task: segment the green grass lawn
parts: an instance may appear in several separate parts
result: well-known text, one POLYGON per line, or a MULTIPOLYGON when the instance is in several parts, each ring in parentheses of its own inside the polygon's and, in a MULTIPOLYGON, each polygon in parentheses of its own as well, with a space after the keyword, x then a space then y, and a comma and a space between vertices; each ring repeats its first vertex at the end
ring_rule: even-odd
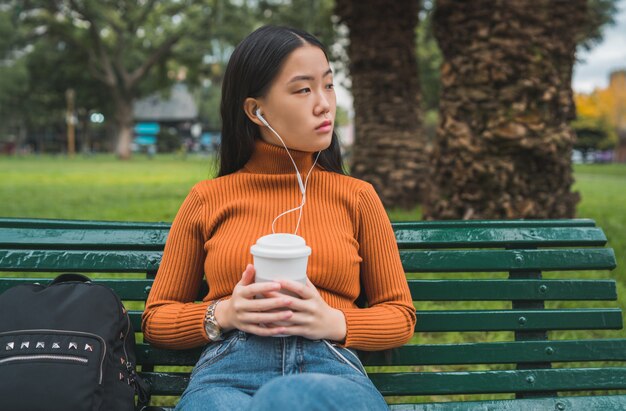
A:
MULTIPOLYGON (((197 182, 215 174, 215 164, 213 158, 192 156, 186 158, 161 155, 153 159, 137 156, 126 162, 117 161, 112 156, 78 157, 71 159, 61 156, 0 157, 0 217, 58 218, 137 221, 171 221, 190 188, 197 182)), ((618 284, 619 306, 626 311, 626 214, 623 209, 626 202, 626 165, 577 165, 575 169, 575 190, 580 192, 582 199, 578 206, 577 217, 594 219, 605 232, 617 256, 618 268, 609 273, 592 273, 591 275, 616 279, 618 284)), ((484 333, 445 334, 417 335, 415 340, 423 343, 447 341, 451 342, 484 340, 484 333)), ((482 309, 493 308, 508 308, 505 303, 444 303, 425 304, 417 309, 450 309, 454 307, 482 309)), ((421 219, 421 211, 417 208, 411 211, 389 210, 390 218, 395 221, 421 219)), ((546 304, 550 307, 566 306, 570 304, 583 307, 616 305, 610 302, 592 303, 557 303, 546 304)), ((546 273, 547 278, 575 277, 580 274, 575 273, 546 273)), ((624 331, 601 332, 604 337, 624 337, 624 331)), ((492 339, 511 339, 508 333, 494 333, 492 339)), ((562 334, 557 338, 567 338, 569 334, 562 334)), ((420 370, 429 370, 433 367, 420 367, 420 370)), ((574 332, 570 336, 581 336, 574 332)), ((585 332, 588 337, 593 333, 585 332)))

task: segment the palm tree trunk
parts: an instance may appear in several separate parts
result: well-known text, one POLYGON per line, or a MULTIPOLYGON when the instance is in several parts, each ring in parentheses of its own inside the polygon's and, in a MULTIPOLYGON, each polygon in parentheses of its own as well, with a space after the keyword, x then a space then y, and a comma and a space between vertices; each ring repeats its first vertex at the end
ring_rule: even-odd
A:
POLYGON ((550 218, 573 218, 580 194, 571 191, 572 181, 571 153, 575 135, 568 123, 575 117, 571 85, 572 70, 579 31, 586 18, 586 0, 559 1, 547 0, 475 0, 471 2, 456 0, 438 0, 434 18, 434 31, 444 57, 441 73, 442 91, 440 103, 440 119, 433 157, 433 186, 423 214, 428 219, 550 218))
POLYGON ((417 65, 415 51, 415 32, 418 20, 419 0, 396 1, 372 0, 358 2, 351 0, 336 0, 336 11, 342 21, 348 25, 350 45, 348 50, 355 112, 355 136, 351 174, 372 183, 386 207, 412 208, 421 200, 421 187, 427 173, 428 163, 421 132, 420 102, 417 65))

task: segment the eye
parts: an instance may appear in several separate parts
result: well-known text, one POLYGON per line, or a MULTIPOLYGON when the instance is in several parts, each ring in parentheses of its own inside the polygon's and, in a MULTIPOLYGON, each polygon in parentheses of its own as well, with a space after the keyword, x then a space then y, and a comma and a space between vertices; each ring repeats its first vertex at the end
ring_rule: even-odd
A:
POLYGON ((326 85, 326 88, 329 89, 334 89, 334 84, 332 83, 330 83, 326 85))
POLYGON ((310 92, 310 88, 304 88, 302 89, 301 89, 297 91, 296 90, 296 94, 305 94, 309 92, 310 92))

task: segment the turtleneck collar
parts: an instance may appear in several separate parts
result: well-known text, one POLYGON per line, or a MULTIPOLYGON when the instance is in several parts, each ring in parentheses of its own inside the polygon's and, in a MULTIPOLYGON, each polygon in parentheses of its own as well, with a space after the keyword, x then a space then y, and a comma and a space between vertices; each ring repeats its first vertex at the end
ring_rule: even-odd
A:
MULTIPOLYGON (((287 152, 283 146, 277 146, 266 142, 262 140, 255 140, 255 149, 250 159, 243 168, 244 172, 259 174, 288 174, 295 173, 295 170, 287 152)), ((310 170, 314 162, 316 153, 288 149, 299 170, 303 176, 310 170)), ((318 163, 315 167, 319 167, 318 163)))

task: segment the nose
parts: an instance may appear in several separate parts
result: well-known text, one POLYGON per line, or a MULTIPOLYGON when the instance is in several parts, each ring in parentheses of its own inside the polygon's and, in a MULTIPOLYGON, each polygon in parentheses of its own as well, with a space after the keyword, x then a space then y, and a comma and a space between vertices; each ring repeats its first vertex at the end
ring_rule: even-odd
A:
MULTIPOLYGON (((318 93, 318 99, 316 103, 315 110, 315 115, 317 116, 322 115, 329 112, 332 104, 330 95, 328 95, 328 90, 325 90, 318 93)), ((334 96, 334 89, 333 91, 333 98, 334 96)))

